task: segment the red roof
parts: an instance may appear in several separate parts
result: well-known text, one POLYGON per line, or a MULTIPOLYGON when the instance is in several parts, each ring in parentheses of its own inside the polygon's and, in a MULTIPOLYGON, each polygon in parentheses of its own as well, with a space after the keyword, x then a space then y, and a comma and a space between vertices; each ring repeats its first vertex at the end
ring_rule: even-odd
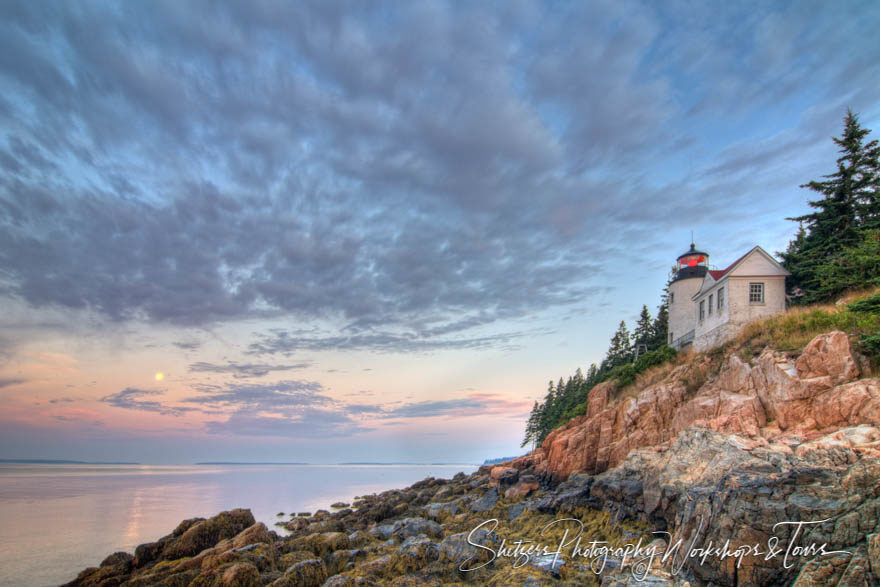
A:
POLYGON ((709 272, 715 281, 717 281, 721 278, 727 273, 736 265, 748 255, 752 251, 750 250, 735 261, 726 268, 722 270, 709 270, 709 272))

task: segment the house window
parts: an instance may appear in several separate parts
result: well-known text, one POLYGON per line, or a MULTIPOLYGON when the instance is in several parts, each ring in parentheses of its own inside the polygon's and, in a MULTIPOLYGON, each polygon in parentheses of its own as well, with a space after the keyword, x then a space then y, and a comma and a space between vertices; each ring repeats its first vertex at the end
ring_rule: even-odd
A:
POLYGON ((749 299, 750 303, 764 303, 764 283, 749 283, 749 299))
POLYGON ((670 304, 674 303, 674 292, 670 292, 669 297, 669 302, 670 304))
POLYGON ((710 316, 712 315, 713 307, 713 296, 714 295, 710 294, 708 300, 708 315, 710 316))
POLYGON ((704 320, 705 316, 705 300, 701 301, 700 300, 699 309, 699 319, 701 323, 704 320))
POLYGON ((674 339, 673 338, 673 334, 670 330, 669 335, 669 342, 670 346, 672 344, 674 339))
POLYGON ((717 308, 719 312, 723 307, 723 296, 724 292, 723 288, 719 288, 718 292, 717 293, 717 308))

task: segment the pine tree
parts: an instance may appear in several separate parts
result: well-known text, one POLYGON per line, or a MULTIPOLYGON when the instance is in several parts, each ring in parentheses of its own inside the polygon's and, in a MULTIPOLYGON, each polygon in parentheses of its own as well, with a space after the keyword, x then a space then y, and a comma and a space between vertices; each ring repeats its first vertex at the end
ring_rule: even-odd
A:
POLYGON ((551 415, 556 393, 552 379, 548 386, 548 390, 540 410, 540 415, 538 419, 537 432, 533 439, 538 443, 541 443, 552 428, 555 423, 551 415))
POLYGON ((632 351, 631 336, 626 326, 625 321, 621 321, 618 329, 612 337, 605 359, 602 365, 602 369, 606 371, 620 365, 628 363, 632 361, 632 351))
POLYGON ((599 370, 598 366, 594 363, 592 363, 589 368, 587 374, 585 382, 585 387, 590 388, 594 386, 598 381, 599 374, 599 370))
POLYGON ((668 305, 664 303, 658 307, 658 313, 651 327, 651 333, 649 346, 649 350, 657 350, 668 343, 668 305))
POLYGON ((535 401, 528 420, 525 433, 525 436, 521 444, 521 448, 536 440, 539 430, 541 411, 539 403, 535 401))
POLYGON ((880 230, 864 231, 861 241, 856 246, 844 249, 833 261, 820 267, 818 271, 818 278, 823 289, 839 293, 851 288, 862 288, 880 285, 880 230))
POLYGON ((632 336, 633 340, 633 347, 637 348, 641 343, 649 347, 652 341, 652 318, 646 305, 643 305, 642 309, 632 336))
POLYGON ((791 272, 790 287, 804 290, 803 302, 811 302, 827 299, 840 292, 840 288, 820 276, 828 273, 828 266, 839 261, 842 250, 858 246, 864 231, 880 227, 880 146, 876 139, 864 144, 865 138, 870 132, 859 125, 857 116, 848 109, 844 122, 844 129, 840 138, 832 138, 842 155, 837 159, 837 172, 825 176, 825 181, 812 181, 801 186, 823 195, 822 199, 808 202, 815 212, 790 219, 801 223, 801 229, 782 257, 784 266, 791 272))
POLYGON ((568 388, 562 376, 560 377, 556 388, 556 392, 551 412, 551 430, 558 424, 563 408, 565 401, 566 393, 568 388))

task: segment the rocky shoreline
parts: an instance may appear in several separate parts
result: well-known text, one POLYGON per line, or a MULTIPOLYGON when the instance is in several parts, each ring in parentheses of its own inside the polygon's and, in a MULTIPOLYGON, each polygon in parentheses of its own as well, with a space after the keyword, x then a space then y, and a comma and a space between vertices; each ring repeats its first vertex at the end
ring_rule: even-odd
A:
POLYGON ((853 352, 845 334, 837 332, 816 337, 798 358, 767 350, 746 362, 736 354, 699 356, 631 397, 612 397, 611 388, 593 389, 587 414, 556 430, 530 455, 448 479, 427 478, 407 488, 361 497, 330 510, 292 516, 276 532, 255 521, 249 510, 232 510, 208 519, 184 520, 171 534, 128 553, 112 553, 99 567, 83 570, 69 586, 161 585, 302 586, 486 584, 491 585, 872 585, 880 583, 880 380, 870 377, 870 366, 853 352), (639 545, 641 552, 602 552, 608 546, 639 545))
POLYGON ((427 478, 407 488, 357 498, 351 506, 297 515, 277 524, 281 529, 277 532, 256 521, 248 509, 231 510, 206 520, 198 518, 182 521, 172 533, 152 543, 140 545, 133 554, 120 552, 108 556, 99 567, 83 570, 70 586, 101 585, 257 585, 298 586, 487 584, 492 585, 536 585, 551 581, 574 585, 598 584, 602 577, 589 568, 589 561, 575 563, 564 548, 556 561, 553 556, 515 556, 500 549, 519 540, 533 540, 547 546, 541 550, 556 550, 567 529, 569 541, 581 523, 585 537, 615 543, 654 540, 646 523, 615 521, 610 514, 568 498, 569 484, 556 491, 542 484, 535 476, 502 465, 484 467, 470 475, 460 473, 451 479, 427 478), (550 524, 566 517, 580 521, 550 524))
POLYGON ((295 516, 280 524, 289 534, 284 536, 255 521, 249 510, 232 510, 208 519, 186 519, 169 535, 129 553, 112 553, 99 567, 83 570, 69 586, 151 585, 302 586, 486 584, 491 585, 635 585, 644 584, 693 585, 874 584, 880 574, 880 542, 875 535, 880 504, 880 460, 859 454, 858 446, 880 443, 880 433, 870 425, 844 429, 790 452, 751 446, 708 429, 690 428, 664 450, 638 449, 620 466, 598 475, 578 473, 559 483, 505 465, 485 467, 470 475, 460 473, 450 480, 429 478, 408 487, 359 498, 350 507, 295 516), (743 556, 739 567, 735 557, 686 557, 686 548, 729 540, 734 545, 769 545, 775 535, 781 547, 815 545, 849 554, 825 556, 743 556), (624 563, 613 555, 603 562, 602 556, 590 558, 575 550, 574 533, 583 525, 582 551, 593 540, 617 545, 636 544, 657 549, 655 559, 624 563), (515 541, 531 540, 560 555, 516 556, 515 541), (681 538, 685 543, 676 559, 662 562, 663 550, 681 538), (795 526, 773 527, 780 522, 819 521, 794 536, 795 526), (667 529, 672 536, 653 534, 667 529))

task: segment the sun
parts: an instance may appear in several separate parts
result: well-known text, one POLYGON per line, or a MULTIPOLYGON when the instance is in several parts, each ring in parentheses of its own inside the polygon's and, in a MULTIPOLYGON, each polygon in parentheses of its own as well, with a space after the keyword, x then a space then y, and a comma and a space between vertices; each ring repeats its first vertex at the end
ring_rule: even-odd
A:
POLYGON ((161 372, 157 372, 155 375, 155 379, 156 381, 160 381, 164 379, 164 374, 161 372))

